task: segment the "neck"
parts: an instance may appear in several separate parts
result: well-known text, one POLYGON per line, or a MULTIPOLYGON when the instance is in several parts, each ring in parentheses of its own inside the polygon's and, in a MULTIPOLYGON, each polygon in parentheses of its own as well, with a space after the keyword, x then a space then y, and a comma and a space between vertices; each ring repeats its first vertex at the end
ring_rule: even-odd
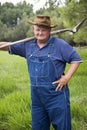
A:
POLYGON ((42 43, 44 42, 37 42, 37 44, 40 48, 44 47, 47 43, 47 42, 42 43))
POLYGON ((45 46, 47 44, 48 40, 49 39, 45 40, 37 40, 37 45, 41 48, 45 46))

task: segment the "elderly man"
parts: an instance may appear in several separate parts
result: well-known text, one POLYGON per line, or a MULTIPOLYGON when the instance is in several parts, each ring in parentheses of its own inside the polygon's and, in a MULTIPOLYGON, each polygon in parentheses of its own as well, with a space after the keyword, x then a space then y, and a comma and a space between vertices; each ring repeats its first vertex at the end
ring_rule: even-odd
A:
MULTIPOLYGON (((50 34, 51 32, 51 28, 53 28, 57 25, 53 25, 52 26, 51 21, 49 16, 36 16, 34 21, 28 21, 28 23, 33 25, 33 30, 35 38, 34 40, 33 40, 18 44, 7 47, 1 48, 4 50, 8 50, 10 54, 13 54, 21 56, 25 58, 26 58, 30 77, 31 81, 31 89, 32 109, 32 130, 50 130, 50 124, 52 124, 55 130, 71 130, 71 126, 70 107, 69 94, 68 83, 71 78, 76 71, 82 61, 82 60, 75 50, 66 42, 64 40, 54 37, 53 38, 50 34), (66 73, 64 74, 66 63, 70 63, 70 66, 66 73)), ((0 44, 4 44, 6 43, 2 42, 0 44)))

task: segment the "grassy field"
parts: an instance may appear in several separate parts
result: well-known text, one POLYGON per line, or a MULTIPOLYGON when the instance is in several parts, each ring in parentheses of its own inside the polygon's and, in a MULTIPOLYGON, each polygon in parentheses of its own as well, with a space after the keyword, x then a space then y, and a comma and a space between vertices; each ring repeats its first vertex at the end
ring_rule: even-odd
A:
MULTIPOLYGON (((0 130, 31 130, 31 113, 30 106, 31 102, 30 97, 30 87, 28 74, 27 69, 26 60, 18 56, 12 56, 10 55, 6 52, 0 51, 0 130)), ((81 56, 83 60, 83 62, 80 66, 78 70, 69 83, 70 92, 71 96, 71 106, 72 124, 73 130, 87 130, 87 47, 84 47, 80 49, 76 48, 78 52, 81 56)))

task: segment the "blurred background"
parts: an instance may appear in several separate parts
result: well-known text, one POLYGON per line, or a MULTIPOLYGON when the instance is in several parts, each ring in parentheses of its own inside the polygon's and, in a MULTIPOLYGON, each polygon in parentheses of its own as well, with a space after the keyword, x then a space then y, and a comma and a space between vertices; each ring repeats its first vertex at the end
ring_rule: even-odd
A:
MULTIPOLYGON (((49 15, 51 18, 53 24, 57 24, 58 26, 54 29, 52 31, 63 29, 72 29, 85 18, 87 18, 87 0, 14 0, 16 1, 10 0, 0 0, 0 41, 10 41, 10 42, 23 39, 29 37, 33 36, 32 30, 32 26, 27 23, 28 19, 33 20, 36 15, 49 15)), ((27 67, 25 59, 21 58, 21 57, 9 55, 8 52, 6 52, 0 51, 0 130, 30 130, 32 129, 31 120, 32 120, 31 115, 31 108, 30 87, 30 79, 29 79, 27 67)), ((62 38, 65 40, 75 48, 78 53, 79 53, 83 60, 83 62, 80 66, 75 75, 74 75, 69 83, 71 106, 72 126, 72 130, 87 130, 87 21, 86 19, 77 32, 73 34, 68 31, 54 35, 57 37, 62 38)), ((53 130, 52 126, 51 125, 51 130, 53 130)), ((67 66, 66 70, 68 68, 68 64, 67 66)))

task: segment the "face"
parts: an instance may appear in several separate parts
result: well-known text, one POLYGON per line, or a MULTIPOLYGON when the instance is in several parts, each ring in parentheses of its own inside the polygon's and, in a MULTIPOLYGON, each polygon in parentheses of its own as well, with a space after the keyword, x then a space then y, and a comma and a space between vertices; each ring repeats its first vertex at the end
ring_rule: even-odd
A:
POLYGON ((46 42, 48 39, 49 38, 51 29, 43 26, 34 25, 33 27, 33 31, 36 39, 37 39, 37 43, 38 42, 46 43, 46 42))

